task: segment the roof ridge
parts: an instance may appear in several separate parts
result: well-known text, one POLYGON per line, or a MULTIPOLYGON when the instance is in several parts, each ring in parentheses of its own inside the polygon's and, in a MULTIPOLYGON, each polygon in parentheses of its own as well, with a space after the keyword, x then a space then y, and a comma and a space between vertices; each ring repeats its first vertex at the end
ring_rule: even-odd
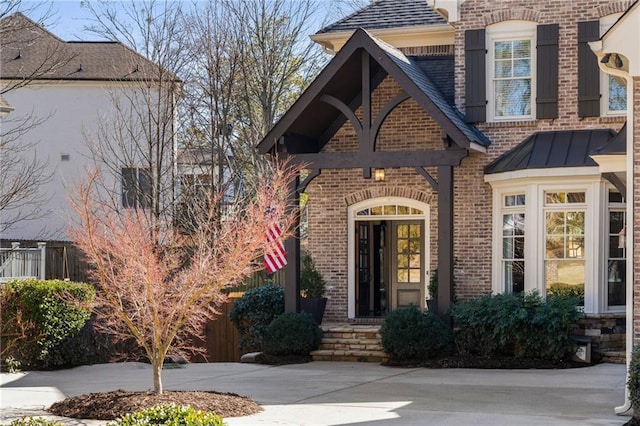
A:
POLYGON ((316 34, 327 32, 331 28, 336 26, 362 13, 371 8, 375 5, 386 0, 374 0, 369 4, 357 10, 337 21, 325 26, 319 30, 316 34))
POLYGON ((42 24, 37 22, 23 14, 23 13, 18 11, 8 16, 3 17, 0 21, 0 25, 1 27, 4 21, 8 21, 14 19, 22 19, 26 21, 45 33, 47 35, 62 43, 66 43, 66 41, 61 38, 48 29, 42 24))

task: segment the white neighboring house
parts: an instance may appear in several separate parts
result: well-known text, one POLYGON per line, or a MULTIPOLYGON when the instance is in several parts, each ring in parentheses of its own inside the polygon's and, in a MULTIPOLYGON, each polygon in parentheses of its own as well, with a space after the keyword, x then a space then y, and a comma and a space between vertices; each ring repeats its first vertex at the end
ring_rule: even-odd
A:
MULTIPOLYGON (((143 82, 153 81, 157 66, 119 42, 65 42, 19 12, 0 21, 3 39, 1 50, 0 75, 0 92, 13 109, 10 122, 2 125, 11 126, 17 116, 30 116, 46 119, 24 135, 25 143, 33 144, 38 160, 47 166, 43 172, 51 174, 51 180, 42 186, 41 194, 46 202, 35 218, 13 224, 0 235, 1 241, 68 241, 66 226, 71 215, 68 198, 73 188, 96 163, 86 141, 86 135, 98 135, 100 121, 115 114, 114 92, 126 100, 127 92, 143 82), (7 31, 12 25, 17 31, 7 31), (27 79, 29 84, 20 85, 27 79)), ((147 173, 132 161, 128 164, 101 166, 110 186, 121 193, 115 197, 122 208, 139 206, 136 195, 128 192, 132 184, 131 179, 136 179, 138 190, 148 188, 147 173)))

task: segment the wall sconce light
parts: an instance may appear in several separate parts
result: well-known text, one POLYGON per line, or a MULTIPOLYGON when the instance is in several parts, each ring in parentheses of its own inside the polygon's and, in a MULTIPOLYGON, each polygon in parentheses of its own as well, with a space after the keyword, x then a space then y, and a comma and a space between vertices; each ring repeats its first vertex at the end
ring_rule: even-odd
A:
POLYGON ((374 179, 376 182, 385 181, 385 170, 383 169, 374 169, 374 179))

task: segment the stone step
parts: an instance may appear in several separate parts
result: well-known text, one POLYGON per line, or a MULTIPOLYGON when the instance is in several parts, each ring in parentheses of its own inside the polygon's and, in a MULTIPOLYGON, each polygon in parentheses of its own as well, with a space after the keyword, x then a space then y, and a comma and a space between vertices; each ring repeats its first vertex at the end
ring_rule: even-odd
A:
POLYGON ((382 362, 387 360, 388 356, 383 350, 381 342, 381 337, 379 332, 381 325, 362 325, 340 324, 322 325, 324 335, 318 350, 311 353, 314 361, 346 361, 369 362, 382 362))
POLYGON ((388 360, 388 355, 382 351, 358 350, 317 350, 311 352, 312 359, 315 361, 335 361, 358 362, 371 362, 380 363, 388 360))
POLYGON ((328 343, 322 342, 319 346, 319 350, 358 350, 379 351, 383 351, 382 345, 378 343, 376 344, 367 344, 351 343, 347 344, 338 342, 339 343, 328 343))
POLYGON ((601 352, 602 358, 602 362, 612 363, 617 364, 626 364, 626 351, 605 351, 601 352))

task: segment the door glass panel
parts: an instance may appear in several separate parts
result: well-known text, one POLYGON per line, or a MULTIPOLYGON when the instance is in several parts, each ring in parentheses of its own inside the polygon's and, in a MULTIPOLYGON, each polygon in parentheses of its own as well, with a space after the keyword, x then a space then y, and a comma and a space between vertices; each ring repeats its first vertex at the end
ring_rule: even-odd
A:
POLYGON ((421 279, 420 269, 410 269, 409 272, 409 282, 414 283, 420 283, 421 279))

